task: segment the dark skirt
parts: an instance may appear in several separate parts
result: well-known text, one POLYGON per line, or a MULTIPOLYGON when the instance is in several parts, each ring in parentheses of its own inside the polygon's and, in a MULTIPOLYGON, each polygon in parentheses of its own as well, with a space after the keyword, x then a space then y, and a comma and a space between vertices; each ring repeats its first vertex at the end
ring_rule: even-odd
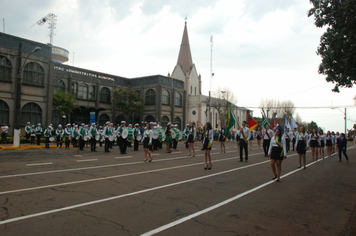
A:
POLYGON ((262 137, 261 136, 257 136, 257 140, 262 140, 262 137))
POLYGON ((284 155, 283 153, 281 157, 281 154, 283 149, 279 147, 272 147, 271 156, 270 158, 276 160, 282 160, 284 159, 284 155))
POLYGON ((203 148, 205 150, 211 150, 211 144, 210 147, 208 147, 209 143, 210 143, 208 138, 205 138, 203 148))
POLYGON ((319 142, 316 140, 311 140, 310 145, 312 147, 319 147, 319 142))
POLYGON ((252 137, 249 137, 250 142, 251 141, 255 139, 251 136, 252 137))
POLYGON ((142 142, 143 143, 143 147, 145 148, 149 148, 149 140, 150 138, 149 137, 145 137, 142 142))
POLYGON ((240 136, 238 134, 236 137, 236 141, 239 142, 240 140, 240 136))
POLYGON ((325 146, 325 144, 323 140, 321 140, 321 144, 320 147, 324 148, 325 146))
POLYGON ((219 140, 219 142, 225 142, 225 135, 220 135, 219 140))
POLYGON ((189 134, 188 137, 188 143, 194 143, 194 138, 193 134, 189 134))
POLYGON ((298 140, 297 146, 296 150, 297 148, 297 153, 300 154, 306 154, 306 143, 302 140, 298 140))
POLYGON ((172 143, 172 137, 167 135, 165 139, 165 142, 168 143, 172 143))
POLYGON ((331 147, 332 145, 332 140, 326 140, 326 144, 327 148, 328 146, 331 147))

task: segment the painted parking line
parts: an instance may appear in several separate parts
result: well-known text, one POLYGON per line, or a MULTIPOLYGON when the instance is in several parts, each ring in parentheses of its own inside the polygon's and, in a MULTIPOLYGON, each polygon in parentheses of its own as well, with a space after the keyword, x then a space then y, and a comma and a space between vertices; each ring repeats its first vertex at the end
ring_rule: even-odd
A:
POLYGON ((75 162, 87 162, 96 161, 99 159, 88 159, 84 160, 78 160, 75 162))
POLYGON ((53 163, 54 162, 49 162, 47 163, 40 163, 26 164, 26 166, 33 166, 46 165, 52 165, 53 163))

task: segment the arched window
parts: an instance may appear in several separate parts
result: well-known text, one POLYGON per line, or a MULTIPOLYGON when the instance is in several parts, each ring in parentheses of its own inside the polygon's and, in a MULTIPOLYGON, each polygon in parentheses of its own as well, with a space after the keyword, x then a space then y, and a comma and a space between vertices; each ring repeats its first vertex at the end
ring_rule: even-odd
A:
POLYGON ((182 126, 181 128, 181 119, 179 117, 175 117, 174 121, 175 122, 173 123, 178 125, 178 129, 181 130, 182 126))
POLYGON ((145 98, 146 103, 144 104, 149 105, 153 105, 155 104, 156 96, 155 91, 152 89, 150 89, 146 91, 146 96, 145 94, 146 100, 145 98))
POLYGON ((115 118, 117 119, 115 120, 117 125, 121 125, 121 121, 126 121, 126 120, 125 116, 121 115, 119 115, 115 118))
POLYGON ((100 102, 110 103, 111 99, 111 92, 109 88, 105 87, 103 87, 102 89, 101 87, 100 94, 100 102))
POLYGON ((147 117, 146 115, 145 122, 150 123, 151 122, 155 122, 155 118, 151 115, 148 115, 147 117))
POLYGON ((3 81, 11 81, 11 73, 12 67, 11 63, 6 57, 2 56, 0 56, 0 80, 3 81))
POLYGON ((167 116, 163 116, 161 120, 161 126, 165 128, 166 127, 168 122, 169 122, 169 118, 167 116))
POLYGON ((7 103, 1 100, 0 101, 0 122, 1 126, 2 126, 4 122, 8 125, 9 119, 9 107, 7 103))
POLYGON ((78 83, 76 82, 72 82, 72 87, 71 92, 75 99, 76 98, 78 97, 78 83))
POLYGON ((102 126, 108 121, 110 121, 110 119, 108 115, 106 114, 101 114, 99 117, 99 125, 102 126))
POLYGON ((31 122, 31 124, 34 124, 41 123, 42 117, 42 110, 39 105, 38 105, 35 103, 28 103, 24 105, 21 110, 21 125, 24 126, 25 126, 27 122, 31 122))
POLYGON ((96 86, 94 85, 90 85, 89 88, 88 99, 91 100, 95 100, 95 96, 96 86))
POLYGON ((87 85, 83 83, 81 83, 80 85, 79 83, 78 92, 78 99, 82 99, 87 100, 88 98, 88 85, 87 85))
POLYGON ((35 62, 28 62, 24 68, 23 77, 23 84, 31 85, 42 86, 44 85, 44 71, 41 65, 35 62))
POLYGON ((175 97, 175 106, 181 107, 182 105, 182 95, 178 92, 176 92, 175 97))
POLYGON ((64 92, 65 90, 65 84, 61 79, 55 78, 54 78, 54 93, 60 92, 64 92))
POLYGON ((170 94, 168 90, 164 90, 162 93, 162 104, 165 105, 170 105, 170 94))

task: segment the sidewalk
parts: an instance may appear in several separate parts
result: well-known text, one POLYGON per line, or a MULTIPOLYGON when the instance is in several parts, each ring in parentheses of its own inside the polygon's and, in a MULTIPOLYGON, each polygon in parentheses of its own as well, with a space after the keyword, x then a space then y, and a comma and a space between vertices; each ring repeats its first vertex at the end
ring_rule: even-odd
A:
MULTIPOLYGON (((0 144, 0 151, 3 150, 10 150, 27 149, 44 149, 45 147, 45 143, 41 143, 41 145, 22 144, 20 144, 20 147, 14 147, 12 143, 8 144, 0 144)), ((57 148, 57 144, 55 143, 51 143, 49 147, 52 148, 57 148)), ((71 148, 74 146, 70 145, 71 148)))

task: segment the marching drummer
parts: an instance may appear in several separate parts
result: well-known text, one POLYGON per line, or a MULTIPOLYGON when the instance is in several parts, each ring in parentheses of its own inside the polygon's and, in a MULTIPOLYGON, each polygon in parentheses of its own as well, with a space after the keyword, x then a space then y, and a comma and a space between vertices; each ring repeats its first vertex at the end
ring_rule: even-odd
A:
POLYGON ((175 150, 177 149, 178 139, 179 135, 178 126, 176 123, 173 127, 174 127, 174 130, 176 134, 175 138, 172 138, 173 148, 175 150))
POLYGON ((127 145, 127 139, 126 139, 127 137, 124 138, 122 134, 124 129, 126 128, 125 126, 126 122, 125 121, 121 121, 121 125, 119 131, 121 134, 120 138, 119 136, 119 140, 120 150, 121 154, 128 154, 126 153, 127 145))
POLYGON ((96 125, 97 124, 93 123, 89 131, 89 133, 91 140, 90 139, 91 145, 91 150, 92 152, 96 152, 96 140, 97 142, 96 138, 98 134, 98 129, 97 131, 96 125))
POLYGON ((172 144, 171 129, 171 122, 168 122, 165 133, 166 137, 165 142, 166 140, 166 153, 171 153, 170 148, 171 142, 172 144))
POLYGON ((49 127, 44 131, 45 141, 46 139, 45 143, 45 147, 48 148, 49 148, 49 140, 51 136, 52 138, 52 128, 51 126, 47 126, 49 127))
MULTIPOLYGON (((131 132, 132 133, 129 132, 127 139, 127 146, 131 148, 132 146, 133 133, 131 132)), ((132 128, 132 124, 129 124, 128 126, 129 130, 133 131, 132 128)))
POLYGON ((57 145, 57 150, 58 148, 62 149, 63 137, 63 132, 64 134, 62 127, 61 123, 60 125, 59 123, 58 127, 55 132, 57 145))
POLYGON ((89 126, 87 125, 85 125, 85 130, 84 128, 85 132, 84 139, 86 149, 89 145, 89 126))
POLYGON ((85 125, 86 124, 82 123, 80 128, 79 129, 79 147, 81 151, 85 150, 83 149, 85 144, 84 140, 85 132, 85 125))
POLYGON ((78 125, 74 125, 72 133, 72 139, 73 147, 78 147, 78 142, 79 136, 78 129, 78 125))
POLYGON ((133 130, 134 142, 134 151, 139 151, 138 149, 139 145, 139 141, 142 141, 137 139, 140 137, 139 134, 140 130, 138 122, 137 124, 136 122, 135 127, 133 130))
POLYGON ((65 130, 64 131, 64 135, 66 139, 65 143, 66 149, 70 149, 70 143, 72 131, 71 125, 69 122, 66 126, 65 130))
POLYGON ((103 134, 105 139, 105 144, 104 148, 105 152, 110 152, 109 149, 109 145, 110 141, 109 140, 109 136, 113 134, 112 133, 110 126, 110 122, 108 120, 104 126, 103 134))

